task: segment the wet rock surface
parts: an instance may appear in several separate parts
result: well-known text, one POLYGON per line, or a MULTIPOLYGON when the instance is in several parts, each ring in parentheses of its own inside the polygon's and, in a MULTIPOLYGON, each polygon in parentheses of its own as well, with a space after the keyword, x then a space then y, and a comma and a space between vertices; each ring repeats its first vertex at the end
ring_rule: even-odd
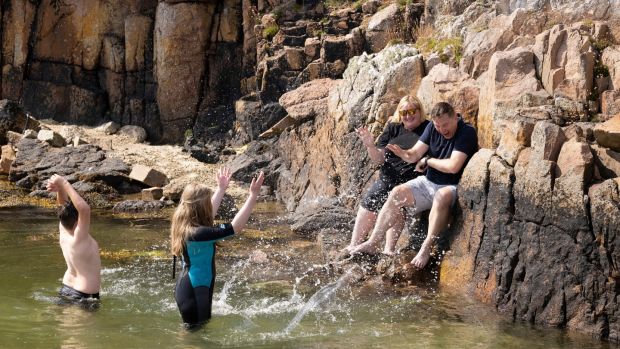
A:
POLYGON ((491 151, 484 149, 477 153, 468 166, 459 187, 459 199, 462 215, 455 227, 452 247, 441 266, 441 283, 447 286, 472 292, 480 299, 511 315, 514 319, 556 327, 565 327, 587 333, 597 337, 618 340, 619 327, 616 318, 620 308, 617 270, 613 262, 619 258, 617 245, 618 189, 616 180, 593 182, 594 156, 588 144, 576 140, 558 139, 553 127, 543 122, 537 124, 531 139, 531 145, 520 152, 513 167, 491 151))

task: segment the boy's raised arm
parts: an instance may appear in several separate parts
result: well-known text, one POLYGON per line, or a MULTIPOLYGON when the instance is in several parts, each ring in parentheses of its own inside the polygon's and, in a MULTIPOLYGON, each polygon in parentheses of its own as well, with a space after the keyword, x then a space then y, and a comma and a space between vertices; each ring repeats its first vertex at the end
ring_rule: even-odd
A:
POLYGON ((75 231, 77 237, 88 234, 90 223, 90 207, 86 201, 82 198, 72 186, 64 177, 54 174, 48 181, 47 189, 52 192, 57 191, 57 201, 62 204, 65 204, 67 196, 71 201, 78 212, 78 219, 75 231))

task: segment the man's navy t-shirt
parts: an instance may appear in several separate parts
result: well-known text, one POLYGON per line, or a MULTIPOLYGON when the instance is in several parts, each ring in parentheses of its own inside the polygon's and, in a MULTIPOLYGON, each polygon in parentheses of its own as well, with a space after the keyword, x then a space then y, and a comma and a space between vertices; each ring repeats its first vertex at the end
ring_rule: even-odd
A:
POLYGON ((444 159, 450 158, 453 150, 464 152, 467 156, 467 160, 459 172, 455 174, 445 173, 431 167, 427 167, 426 177, 433 183, 442 185, 451 184, 458 184, 464 169, 471 156, 478 150, 478 143, 476 130, 471 125, 467 124, 459 117, 457 130, 451 139, 447 139, 436 130, 432 122, 429 123, 419 140, 429 146, 428 154, 431 158, 444 159))
MULTIPOLYGON (((395 144, 399 146, 403 149, 409 149, 415 145, 426 128, 430 121, 424 120, 415 130, 407 130, 404 126, 402 122, 398 123, 388 123, 384 131, 379 137, 377 141, 377 147, 384 148, 389 144, 395 144)), ((385 157, 385 161, 381 167, 380 173, 383 180, 394 183, 403 183, 411 179, 416 177, 415 168, 415 164, 408 163, 403 160, 390 151, 386 149, 385 157)))

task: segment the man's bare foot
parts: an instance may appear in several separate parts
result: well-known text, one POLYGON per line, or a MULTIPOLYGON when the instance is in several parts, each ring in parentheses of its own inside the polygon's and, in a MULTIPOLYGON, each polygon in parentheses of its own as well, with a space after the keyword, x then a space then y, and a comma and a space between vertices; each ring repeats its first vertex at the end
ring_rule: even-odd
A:
POLYGON ((350 253, 353 254, 358 253, 375 254, 379 253, 379 248, 369 241, 367 241, 357 246, 353 249, 352 249, 350 253))
POLYGON ((357 246, 350 245, 348 245, 346 246, 339 251, 342 253, 351 253, 351 251, 357 246))
POLYGON ((417 254, 411 262, 411 264, 417 268, 421 269, 425 267, 428 262, 430 255, 430 249, 426 248, 422 248, 417 254))

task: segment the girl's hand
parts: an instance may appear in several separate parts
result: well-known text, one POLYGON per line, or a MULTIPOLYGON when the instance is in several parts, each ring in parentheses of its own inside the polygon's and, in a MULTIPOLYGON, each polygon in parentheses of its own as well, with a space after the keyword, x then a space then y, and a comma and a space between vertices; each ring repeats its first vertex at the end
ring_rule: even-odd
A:
POLYGON ((369 147, 374 146, 374 140, 372 135, 369 130, 365 127, 361 127, 356 129, 356 132, 358 137, 366 147, 369 147))
POLYGON ((229 168, 225 167, 221 167, 223 168, 219 168, 215 176, 216 181, 218 184, 218 188, 222 190, 226 190, 228 188, 232 174, 232 173, 229 168))
POLYGON ((257 196, 263 183, 264 179, 264 175, 263 171, 261 171, 258 176, 253 178, 251 183, 250 186, 250 194, 253 195, 257 196))

